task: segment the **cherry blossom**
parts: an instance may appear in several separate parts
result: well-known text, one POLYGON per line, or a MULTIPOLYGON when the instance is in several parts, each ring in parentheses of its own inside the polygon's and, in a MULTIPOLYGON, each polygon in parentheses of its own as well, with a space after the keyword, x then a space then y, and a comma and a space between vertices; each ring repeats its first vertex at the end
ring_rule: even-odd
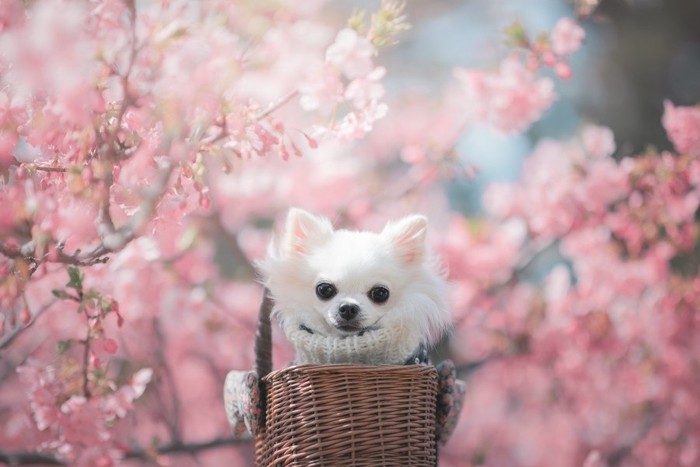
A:
POLYGON ((696 156, 700 154, 700 109, 693 107, 675 106, 667 99, 664 103, 663 125, 667 133, 669 138, 678 152, 690 154, 696 156))
POLYGON ((467 105, 469 121, 489 124, 506 133, 523 132, 547 110, 556 99, 553 82, 547 78, 539 78, 524 66, 520 59, 514 56, 509 56, 500 63, 498 71, 489 73, 475 70, 459 69, 455 71, 455 76, 462 86, 463 98, 467 105))
POLYGON ((329 46, 326 51, 326 62, 333 66, 338 67, 346 78, 350 79, 354 79, 368 74, 373 67, 372 62, 372 58, 375 53, 375 49, 367 38, 362 37, 353 29, 345 28, 338 32, 334 43, 329 46))
POLYGON ((559 20, 555 25, 550 34, 550 38, 552 50, 555 54, 562 56, 569 55, 577 51, 581 45, 585 35, 584 29, 570 18, 566 17, 559 20))

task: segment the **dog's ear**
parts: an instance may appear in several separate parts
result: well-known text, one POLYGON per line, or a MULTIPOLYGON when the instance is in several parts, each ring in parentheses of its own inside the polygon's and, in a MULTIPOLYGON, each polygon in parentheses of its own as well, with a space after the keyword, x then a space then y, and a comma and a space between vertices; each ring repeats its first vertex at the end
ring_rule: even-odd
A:
POLYGON ((297 253, 308 253, 312 245, 332 235, 334 230, 330 221, 323 217, 315 215, 298 208, 291 208, 287 216, 283 233, 282 233, 279 246, 281 253, 288 256, 297 253))
POLYGON ((410 215, 396 222, 388 223, 380 235, 388 239, 395 253, 407 264, 412 264, 421 262, 424 258, 426 247, 427 218, 420 215, 410 215))

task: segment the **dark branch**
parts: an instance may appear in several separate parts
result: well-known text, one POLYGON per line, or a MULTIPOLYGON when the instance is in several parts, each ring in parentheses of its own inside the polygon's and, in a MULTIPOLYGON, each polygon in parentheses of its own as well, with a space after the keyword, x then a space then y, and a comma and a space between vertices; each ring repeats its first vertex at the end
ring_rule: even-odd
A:
POLYGON ((66 464, 52 455, 35 452, 6 452, 0 451, 0 462, 4 463, 10 466, 17 465, 66 465, 66 464))
MULTIPOLYGON (((172 419, 168 419, 165 415, 164 420, 168 427, 170 435, 173 440, 171 443, 179 443, 181 439, 181 408, 180 399, 170 366, 165 356, 165 350, 167 346, 166 338, 163 332, 159 318, 155 317, 152 322, 153 324, 153 329, 157 340, 156 353, 160 370, 162 374, 163 380, 172 399, 172 406, 169 411, 172 415, 172 419)), ((165 399, 161 399, 161 403, 165 404, 165 399)))
POLYGON ((7 246, 4 243, 0 242, 0 254, 2 254, 8 258, 13 259, 22 257, 24 256, 20 253, 19 249, 14 249, 7 246))
POLYGON ((606 464, 614 467, 622 464, 629 455, 633 452, 634 448, 651 430, 661 419, 661 411, 653 403, 649 402, 647 408, 647 414, 641 425, 636 432, 631 434, 627 440, 617 447, 609 452, 605 456, 606 464))
POLYGON ((476 371, 488 363, 501 357, 494 355, 482 359, 469 362, 456 366, 456 371, 458 376, 465 377, 476 371))
POLYGON ((32 313, 32 319, 28 324, 24 325, 20 324, 15 328, 9 331, 9 333, 4 336, 0 339, 0 350, 1 350, 7 347, 23 332, 33 325, 40 316, 49 308, 59 300, 54 299, 49 302, 41 307, 36 312, 32 313))
MULTIPOLYGON (((179 455, 186 454, 191 455, 202 451, 247 443, 251 441, 249 438, 237 438, 231 436, 227 437, 219 437, 207 441, 188 443, 178 441, 168 443, 158 447, 156 451, 152 451, 141 448, 135 448, 128 451, 124 454, 124 459, 138 459, 149 460, 154 454, 163 455, 179 455)), ((4 463, 10 466, 17 465, 68 465, 64 461, 50 454, 46 454, 37 452, 18 452, 0 451, 0 462, 4 463)))
POLYGON ((264 111, 257 115, 256 114, 255 120, 260 120, 268 116, 284 105, 295 97, 299 94, 299 90, 293 90, 283 97, 277 101, 273 103, 264 111))
POLYGON ((64 173, 68 171, 69 170, 64 167, 54 166, 45 166, 35 165, 33 168, 38 171, 64 173))
MULTIPOLYGON (((207 441, 191 443, 187 443, 179 441, 175 441, 158 447, 157 453, 163 455, 167 455, 194 454, 206 450, 251 442, 250 438, 237 438, 230 436, 228 437, 220 437, 207 441)), ((134 458, 145 459, 149 458, 149 451, 139 448, 131 450, 125 454, 125 459, 134 458)))
POLYGON ((91 392, 89 386, 89 371, 90 355, 90 351, 92 332, 88 316, 87 334, 84 342, 83 359, 82 373, 83 381, 82 386, 83 394, 86 399, 91 399, 91 392))

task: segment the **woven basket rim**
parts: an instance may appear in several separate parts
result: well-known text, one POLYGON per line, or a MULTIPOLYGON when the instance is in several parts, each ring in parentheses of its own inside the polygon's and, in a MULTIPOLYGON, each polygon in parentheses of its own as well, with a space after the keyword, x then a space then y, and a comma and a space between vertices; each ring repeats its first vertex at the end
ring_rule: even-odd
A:
POLYGON ((382 364, 376 365, 348 363, 340 363, 338 364, 299 364, 275 370, 269 373, 264 378, 271 378, 280 374, 292 372, 307 371, 307 372, 324 371, 332 372, 345 371, 354 373, 361 372, 374 373, 378 372, 383 373, 424 373, 437 372, 435 365, 417 364, 398 365, 392 364, 382 364))
POLYGON ((309 363, 305 364, 297 364, 275 370, 274 372, 278 372, 293 369, 317 368, 340 369, 346 369, 353 368, 385 370, 397 369, 421 369, 434 368, 434 365, 422 364, 374 364, 352 363, 309 363))

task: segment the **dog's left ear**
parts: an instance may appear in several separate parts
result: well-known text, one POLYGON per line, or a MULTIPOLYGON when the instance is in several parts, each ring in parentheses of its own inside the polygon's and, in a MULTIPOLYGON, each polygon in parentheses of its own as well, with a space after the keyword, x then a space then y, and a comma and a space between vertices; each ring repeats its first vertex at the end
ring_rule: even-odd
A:
POLYGON ((299 253, 304 254, 309 252, 310 246, 332 235, 334 230, 330 221, 324 217, 318 216, 298 208, 291 208, 287 216, 285 224, 285 229, 281 239, 281 251, 288 256, 292 256, 299 253))
POLYGON ((425 244, 425 240, 428 222, 426 217, 419 215, 410 215, 396 222, 388 223, 383 230, 381 235, 388 239, 396 254, 407 264, 413 264, 421 262, 424 257, 426 248, 425 244))

